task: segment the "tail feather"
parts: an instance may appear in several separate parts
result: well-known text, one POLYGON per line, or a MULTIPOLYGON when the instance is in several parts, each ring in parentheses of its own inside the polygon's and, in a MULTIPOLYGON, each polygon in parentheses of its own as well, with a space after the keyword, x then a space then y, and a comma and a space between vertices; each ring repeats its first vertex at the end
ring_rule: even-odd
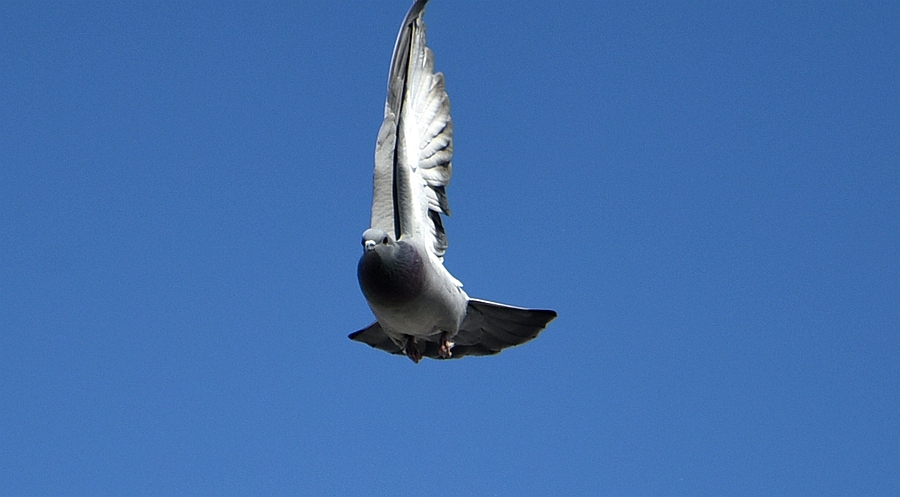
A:
MULTIPOLYGON (((520 308, 478 299, 470 299, 467 308, 467 314, 454 340, 455 345, 452 349, 452 359, 469 355, 478 356, 498 354, 503 349, 523 344, 535 338, 557 315, 556 311, 520 308)), ((389 338, 377 322, 364 329, 351 334, 349 338, 396 355, 403 355, 402 348, 389 338)), ((439 359, 439 344, 435 342, 423 342, 423 356, 439 359)))
POLYGON ((556 311, 520 308, 478 299, 469 299, 467 314, 454 341, 456 345, 453 349, 453 355, 490 355, 498 353, 503 349, 523 344, 535 338, 557 315, 556 311))

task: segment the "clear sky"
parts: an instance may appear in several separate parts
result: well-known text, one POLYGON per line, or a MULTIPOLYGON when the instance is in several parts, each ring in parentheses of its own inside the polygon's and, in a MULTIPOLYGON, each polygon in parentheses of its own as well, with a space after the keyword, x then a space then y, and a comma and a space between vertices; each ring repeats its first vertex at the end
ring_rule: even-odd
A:
POLYGON ((437 68, 445 73, 454 116, 455 150, 446 264, 472 297, 559 311, 559 318, 535 341, 493 357, 414 363, 346 339, 374 320, 355 281, 361 234, 369 224, 374 143, 381 120, 391 48, 409 2, 0 2, 0 495, 899 495, 900 477, 900 2, 432 2, 425 17, 437 68))

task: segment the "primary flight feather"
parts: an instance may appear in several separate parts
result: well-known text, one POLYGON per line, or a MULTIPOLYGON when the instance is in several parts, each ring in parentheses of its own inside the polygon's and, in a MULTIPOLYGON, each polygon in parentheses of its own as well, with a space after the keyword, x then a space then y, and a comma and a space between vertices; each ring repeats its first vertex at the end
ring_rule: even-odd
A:
POLYGON ((423 17, 426 0, 417 0, 406 15, 396 41, 390 68, 384 117, 376 143, 371 227, 363 233, 363 252, 358 265, 358 277, 361 289, 377 321, 368 327, 352 334, 350 338, 394 354, 404 354, 417 363, 422 357, 445 359, 474 355, 490 355, 535 338, 556 316, 555 311, 527 309, 469 298, 458 281, 444 267, 443 260, 448 244, 441 216, 450 214, 445 190, 452 173, 452 125, 449 102, 442 73, 434 73, 434 55, 426 45, 423 17))

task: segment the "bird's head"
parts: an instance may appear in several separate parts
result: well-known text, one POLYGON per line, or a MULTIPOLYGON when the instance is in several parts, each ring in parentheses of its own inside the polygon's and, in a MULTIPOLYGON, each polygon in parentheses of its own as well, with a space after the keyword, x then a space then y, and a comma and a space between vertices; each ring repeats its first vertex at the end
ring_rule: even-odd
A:
POLYGON ((390 246, 394 244, 393 237, 383 230, 378 228, 370 228, 363 233, 362 242, 363 247, 366 252, 373 250, 380 245, 385 246, 390 246))

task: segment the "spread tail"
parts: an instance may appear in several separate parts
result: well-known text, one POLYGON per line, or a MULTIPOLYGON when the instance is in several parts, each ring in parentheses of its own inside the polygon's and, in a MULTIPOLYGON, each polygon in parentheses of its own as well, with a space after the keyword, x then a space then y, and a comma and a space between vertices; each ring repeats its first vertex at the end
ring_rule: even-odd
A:
MULTIPOLYGON (((470 355, 477 356, 498 354, 503 349, 523 344, 535 338, 557 315, 556 311, 520 308, 478 299, 470 299, 467 308, 467 314, 456 336, 452 339, 455 345, 452 349, 452 359, 470 355)), ((348 338, 394 354, 403 355, 402 348, 393 342, 377 322, 364 329, 351 334, 348 338)), ((439 359, 439 344, 435 342, 424 342, 423 356, 439 359)))

